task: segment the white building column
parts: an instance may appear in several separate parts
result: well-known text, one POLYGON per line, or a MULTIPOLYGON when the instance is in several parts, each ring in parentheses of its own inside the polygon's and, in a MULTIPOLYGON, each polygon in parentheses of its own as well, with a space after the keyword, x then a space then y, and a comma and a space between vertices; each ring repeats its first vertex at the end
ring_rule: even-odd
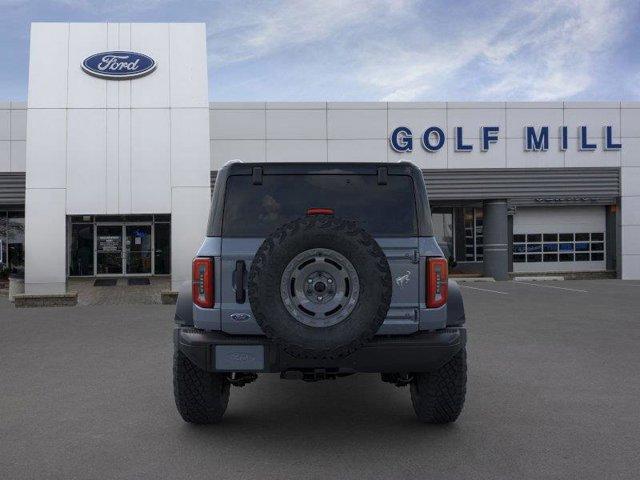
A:
POLYGON ((26 192, 25 243, 25 293, 30 294, 57 294, 66 292, 66 232, 65 189, 39 188, 28 188, 26 192))
POLYGON ((174 288, 190 278, 191 260, 205 234, 210 196, 209 113, 205 24, 131 23, 33 23, 31 31, 27 128, 26 274, 26 293, 47 294, 64 292, 66 281, 66 217, 73 215, 129 215, 172 214, 172 272, 174 288), (157 62, 157 69, 145 76, 130 80, 110 80, 88 75, 81 67, 83 60, 94 54, 112 50, 131 51, 148 55, 157 62))
POLYGON ((622 186, 621 209, 621 278, 628 280, 636 280, 640 279, 640 160, 638 158, 639 166, 630 166, 621 168, 621 182, 622 186))
POLYGON ((206 38, 204 25, 171 24, 171 116, 170 125, 171 163, 171 248, 172 290, 177 292, 184 281, 190 281, 192 260, 206 233, 209 208, 211 201, 210 172, 210 149, 208 88, 206 50, 206 38))
POLYGON ((640 280, 640 102, 621 102, 621 130, 622 140, 621 163, 621 187, 620 240, 621 256, 620 275, 622 279, 633 280, 640 280))
POLYGON ((171 289, 178 292, 182 283, 191 279, 191 268, 193 257, 204 239, 206 232, 210 200, 210 186, 201 187, 174 187, 172 191, 171 244, 171 257, 172 282, 171 289))

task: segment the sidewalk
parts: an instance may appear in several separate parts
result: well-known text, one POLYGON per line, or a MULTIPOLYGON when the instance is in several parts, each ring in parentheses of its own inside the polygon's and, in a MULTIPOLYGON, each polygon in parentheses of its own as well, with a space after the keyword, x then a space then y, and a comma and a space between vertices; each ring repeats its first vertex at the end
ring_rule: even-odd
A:
POLYGON ((67 287, 68 291, 74 291, 78 292, 78 305, 88 306, 91 305, 103 305, 160 304, 160 293, 165 290, 170 290, 171 282, 170 277, 150 277, 150 285, 128 285, 126 278, 119 278, 116 286, 94 286, 94 279, 69 279, 67 287))

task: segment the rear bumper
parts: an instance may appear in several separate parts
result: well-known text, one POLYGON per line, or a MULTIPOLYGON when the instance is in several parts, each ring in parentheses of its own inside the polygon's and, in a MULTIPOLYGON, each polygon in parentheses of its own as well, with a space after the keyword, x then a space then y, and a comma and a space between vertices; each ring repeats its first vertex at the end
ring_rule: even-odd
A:
POLYGON ((395 373, 426 372, 436 370, 447 362, 466 345, 466 328, 448 328, 432 332, 424 332, 403 336, 379 336, 350 355, 339 359, 299 359, 290 355, 277 345, 264 336, 241 336, 201 330, 190 327, 175 327, 174 332, 175 347, 187 356, 196 365, 205 371, 266 372, 303 371, 321 370, 339 373, 359 372, 380 373, 395 373))

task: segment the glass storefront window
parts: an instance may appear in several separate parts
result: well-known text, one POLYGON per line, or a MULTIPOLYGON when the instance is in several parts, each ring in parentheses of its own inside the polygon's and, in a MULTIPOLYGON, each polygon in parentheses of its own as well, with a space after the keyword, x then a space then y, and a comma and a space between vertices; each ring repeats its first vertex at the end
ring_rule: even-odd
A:
POLYGON ((5 229, 6 233, 6 252, 5 263, 8 267, 11 273, 24 273, 24 212, 8 212, 5 229))
POLYGON ((432 223, 435 237, 446 258, 453 261, 455 255, 454 248, 454 236, 453 213, 453 209, 449 208, 447 209, 437 208, 432 211, 432 223))
POLYGON ((171 227, 170 223, 155 223, 155 273, 161 275, 171 273, 171 227))
POLYGON ((464 260, 471 262, 479 262, 483 261, 483 210, 480 208, 464 208, 463 211, 465 237, 464 235, 465 245, 465 255, 464 260))
POLYGON ((120 275, 165 275, 171 273, 171 227, 169 215, 131 215, 129 216, 75 216, 71 217, 69 253, 69 276, 120 275), (91 221, 87 222, 88 217, 91 221))
POLYGON ((127 274, 152 274, 152 237, 151 233, 152 225, 129 225, 125 227, 126 231, 126 252, 127 254, 126 263, 127 274))
POLYGON ((118 225, 97 225, 96 232, 96 256, 97 274, 121 275, 123 272, 122 246, 123 248, 122 226, 118 225))
POLYGON ((70 255, 71 262, 70 267, 70 275, 75 276, 92 276, 94 273, 93 252, 94 246, 93 223, 89 224, 72 224, 70 255))
POLYGON ((450 262, 452 268, 461 263, 483 261, 483 208, 463 207, 434 206, 431 211, 434 234, 441 249, 450 262))

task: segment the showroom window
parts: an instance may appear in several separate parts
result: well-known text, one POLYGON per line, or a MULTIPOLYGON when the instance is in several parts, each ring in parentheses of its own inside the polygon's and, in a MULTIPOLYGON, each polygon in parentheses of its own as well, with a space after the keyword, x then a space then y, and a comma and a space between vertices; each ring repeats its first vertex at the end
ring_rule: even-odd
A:
POLYGON ((588 233, 537 233, 513 234, 513 263, 572 262, 605 261, 605 232, 590 232, 588 233))
POLYGON ((158 214, 154 215, 132 215, 72 216, 70 220, 69 241, 69 276, 90 276, 101 275, 110 276, 133 275, 165 275, 171 273, 171 230, 170 215, 158 214))
POLYGON ((0 275, 12 273, 24 273, 24 211, 0 211, 0 275))
POLYGON ((465 261, 472 262, 479 262, 483 261, 483 210, 480 208, 463 208, 465 239, 465 261))
POLYGON ((155 274, 158 275, 171 273, 171 232, 170 215, 156 215, 154 221, 154 242, 155 246, 154 250, 155 262, 155 274))
POLYGON ((455 258, 454 241, 454 216, 452 208, 437 208, 432 209, 432 218, 433 232, 442 251, 446 258, 452 260, 455 258))
POLYGON ((94 223, 73 223, 71 233, 70 258, 69 274, 72 276, 92 276, 94 273, 94 223))

